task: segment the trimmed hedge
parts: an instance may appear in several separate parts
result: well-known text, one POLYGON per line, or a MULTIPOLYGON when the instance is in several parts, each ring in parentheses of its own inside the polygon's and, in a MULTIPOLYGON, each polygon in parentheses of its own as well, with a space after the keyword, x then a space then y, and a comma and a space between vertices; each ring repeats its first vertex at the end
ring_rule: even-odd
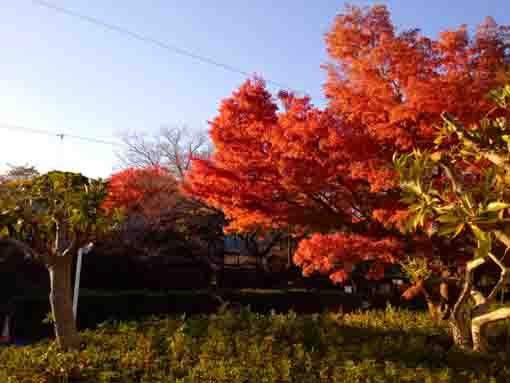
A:
MULTIPOLYGON (((78 326, 82 329, 94 328, 98 324, 109 319, 118 320, 133 320, 144 316, 180 313, 194 314, 215 312, 224 300, 240 306, 250 306, 254 312, 267 313, 271 310, 279 312, 287 312, 291 310, 300 313, 310 313, 323 311, 327 309, 337 311, 341 305, 344 311, 351 311, 360 306, 362 298, 338 292, 340 290, 313 291, 257 290, 224 290, 212 291, 202 290, 194 291, 171 291, 158 293, 145 291, 107 292, 83 291, 79 298, 78 313, 78 326)), ((15 314, 13 324, 13 332, 15 336, 24 339, 40 339, 52 336, 53 330, 51 326, 42 324, 44 319, 50 311, 49 301, 46 295, 21 297, 14 300, 15 314)))

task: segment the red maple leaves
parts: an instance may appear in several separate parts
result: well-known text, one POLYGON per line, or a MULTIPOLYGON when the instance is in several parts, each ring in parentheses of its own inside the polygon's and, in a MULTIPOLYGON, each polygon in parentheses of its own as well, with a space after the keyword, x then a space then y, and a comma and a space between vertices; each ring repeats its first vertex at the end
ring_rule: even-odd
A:
POLYGON ((130 168, 117 172, 111 176, 108 188, 108 195, 102 205, 104 209, 121 208, 127 209, 130 212, 140 213, 147 216, 155 216, 161 214, 162 209, 171 208, 175 203, 178 187, 175 177, 165 168, 156 166, 141 168, 130 168))
MULTIPOLYGON (((342 280, 348 273, 350 263, 370 257, 384 261, 396 256, 404 247, 398 243, 396 230, 406 218, 406 207, 399 202, 398 178, 392 167, 391 158, 395 151, 407 151, 414 147, 431 148, 435 126, 441 123, 441 112, 448 111, 468 127, 489 112, 491 105, 484 95, 500 81, 504 62, 508 64, 508 28, 485 22, 471 39, 465 27, 443 33, 437 41, 427 38, 415 30, 397 32, 384 5, 368 8, 349 7, 345 13, 338 15, 326 41, 331 63, 325 66, 328 72, 325 92, 329 102, 325 109, 316 108, 308 97, 299 98, 288 92, 280 92, 276 98, 269 93, 261 79, 248 80, 221 104, 218 115, 211 123, 210 134, 216 150, 209 160, 196 159, 183 187, 186 192, 223 211, 230 222, 227 231, 247 231, 256 228, 274 229, 291 227, 301 233, 318 233, 302 243, 294 259, 308 273, 312 271, 329 272, 334 280, 342 280)), ((412 241, 406 241, 407 251, 414 251, 412 241)))

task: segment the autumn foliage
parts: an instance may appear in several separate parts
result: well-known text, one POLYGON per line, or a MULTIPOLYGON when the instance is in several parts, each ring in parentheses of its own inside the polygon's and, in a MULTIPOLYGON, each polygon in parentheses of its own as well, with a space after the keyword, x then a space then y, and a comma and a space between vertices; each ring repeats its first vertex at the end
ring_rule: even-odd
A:
POLYGON ((178 186, 174 176, 165 168, 156 166, 141 168, 129 168, 113 174, 110 178, 108 188, 108 195, 102 206, 106 209, 118 208, 122 208, 126 209, 128 213, 139 213, 148 216, 153 216, 159 214, 163 208, 167 208, 172 207, 175 203, 178 186))
POLYGON ((397 258, 401 251, 414 252, 417 245, 412 238, 403 237, 399 231, 408 214, 407 207, 399 202, 398 178, 391 163, 392 153, 409 151, 412 147, 431 148, 435 126, 441 122, 441 112, 449 111, 468 127, 489 112, 491 105, 485 98, 486 93, 500 82, 504 64, 508 62, 508 28, 497 25, 489 18, 470 37, 465 26, 439 34, 437 41, 426 37, 417 30, 397 31, 385 6, 374 6, 370 8, 348 7, 344 13, 337 16, 326 42, 331 61, 323 67, 328 71, 328 79, 324 87, 329 104, 323 109, 314 106, 309 98, 282 91, 275 99, 267 90, 262 79, 256 78, 247 81, 221 104, 218 115, 211 123, 210 135, 216 150, 209 160, 196 159, 183 187, 186 192, 223 211, 230 221, 227 231, 245 231, 260 227, 269 229, 290 228, 304 234, 318 233, 301 244, 294 258, 307 274, 313 270, 332 273, 333 280, 342 280, 354 261, 370 258, 384 261, 397 258), (338 266, 333 268, 331 258, 339 258, 338 266))
POLYGON ((347 279, 355 264, 365 260, 376 259, 381 262, 374 263, 368 273, 369 278, 378 279, 384 277, 384 270, 382 263, 390 263, 395 261, 396 257, 402 250, 402 244, 398 241, 391 238, 387 238, 379 240, 373 240, 365 236, 359 235, 347 235, 338 233, 328 235, 314 234, 308 239, 301 241, 299 248, 294 257, 294 261, 303 268, 303 275, 308 276, 315 272, 330 274, 330 278, 335 282, 342 282, 347 279))

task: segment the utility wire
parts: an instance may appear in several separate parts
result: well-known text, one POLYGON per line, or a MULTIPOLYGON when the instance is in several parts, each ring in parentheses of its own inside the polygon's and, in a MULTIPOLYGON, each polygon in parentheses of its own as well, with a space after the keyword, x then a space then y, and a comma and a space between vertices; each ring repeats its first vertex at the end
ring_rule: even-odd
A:
MULTIPOLYGON (((215 66, 223 69, 227 71, 249 77, 254 74, 229 64, 221 62, 209 57, 203 56, 199 54, 162 41, 140 33, 134 32, 121 26, 112 24, 97 18, 71 10, 43 0, 30 0, 35 4, 66 15, 95 25, 111 31, 114 31, 140 41, 151 44, 179 55, 186 56, 200 62, 215 66)), ((266 83, 301 94, 306 94, 305 92, 294 89, 282 83, 265 78, 266 83)))
MULTIPOLYGON (((125 35, 142 42, 150 44, 182 56, 186 56, 200 62, 215 66, 230 72, 242 75, 249 78, 252 74, 245 70, 236 67, 176 46, 156 39, 107 22, 91 16, 79 13, 64 7, 42 0, 31 0, 34 4, 45 8, 89 23, 117 33, 125 35)), ((20 126, 4 125, 0 125, 0 129, 21 131, 31 134, 37 134, 60 138, 62 141, 66 137, 92 143, 119 146, 124 145, 119 142, 112 141, 90 137, 79 136, 74 134, 60 133, 44 130, 28 128, 20 126)), ((265 78, 266 83, 282 88, 291 90, 297 93, 305 94, 305 92, 296 90, 282 83, 265 78)))
POLYGON ((64 138, 69 138, 88 142, 92 143, 109 145, 118 146, 123 146, 122 143, 118 142, 101 139, 91 137, 87 137, 64 133, 59 133, 45 130, 28 128, 20 126, 4 125, 0 125, 0 129, 22 131, 26 133, 33 134, 37 134, 60 138, 62 142, 64 138))

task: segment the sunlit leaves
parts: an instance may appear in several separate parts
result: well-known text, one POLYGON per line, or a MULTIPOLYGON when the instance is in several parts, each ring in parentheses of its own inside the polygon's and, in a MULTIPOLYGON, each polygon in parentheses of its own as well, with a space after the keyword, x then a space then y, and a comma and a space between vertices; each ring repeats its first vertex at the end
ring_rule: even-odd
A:
MULTIPOLYGON (((502 63, 509 58, 505 49, 506 27, 494 26, 489 34, 480 30, 471 36, 466 27, 441 33, 439 39, 433 40, 421 35, 418 29, 399 31, 392 23, 388 9, 382 5, 364 8, 349 6, 337 16, 325 39, 330 61, 325 67, 329 75, 324 88, 328 103, 325 109, 316 108, 308 97, 299 97, 283 90, 276 98, 267 90, 263 81, 257 78, 247 81, 222 103, 209 131, 216 150, 209 160, 197 159, 183 186, 187 193, 224 212, 230 225, 225 230, 237 231, 285 229, 289 225, 306 233, 356 232, 378 241, 388 235, 388 231, 428 227, 436 215, 453 214, 459 220, 445 223, 449 237, 462 236, 470 220, 493 219, 493 212, 484 211, 487 203, 497 200, 492 196, 496 175, 487 178, 484 191, 478 189, 477 169, 487 167, 486 158, 471 145, 458 145, 467 128, 479 142, 498 142, 495 126, 502 123, 499 112, 485 95, 500 82, 502 63), (397 151, 408 155, 395 157, 397 168, 406 172, 401 183, 392 165, 392 155, 397 151), (473 157, 462 172, 457 171, 459 160, 467 156, 473 157), (406 204, 413 205, 413 212, 406 209, 406 204), (405 191, 399 195, 399 186, 405 191)), ((415 240, 405 240, 411 249, 415 240)))
MULTIPOLYGON (((471 36, 467 28, 462 27, 441 33, 438 40, 432 40, 422 35, 418 29, 399 31, 392 23, 388 9, 382 5, 363 8, 351 6, 337 16, 333 27, 326 37, 327 48, 332 62, 326 66, 328 78, 325 88, 332 109, 352 124, 367 127, 370 134, 382 143, 401 151, 407 151, 413 147, 430 144, 434 134, 434 125, 441 125, 441 113, 446 111, 455 116, 467 127, 477 123, 494 107, 484 95, 499 84, 501 79, 500 72, 508 58, 507 39, 509 27, 494 25, 489 34, 480 30, 471 36)), ((499 99, 504 106, 504 97, 499 93, 499 99)))
POLYGON ((101 233, 110 229, 113 224, 113 220, 107 219, 101 205, 107 193, 107 185, 104 181, 91 179, 77 173, 52 171, 29 180, 9 182, 5 187, 5 191, 0 199, 0 229, 2 236, 14 238, 28 243, 41 253, 47 256, 57 235, 57 224, 65 223, 72 238, 77 239, 77 245, 83 244, 95 238, 101 233))
POLYGON ((336 233, 327 235, 319 234, 315 234, 308 239, 301 241, 293 259, 296 264, 302 268, 304 276, 309 276, 315 272, 329 274, 333 282, 342 282, 349 277, 354 265, 362 261, 369 260, 375 261, 367 276, 377 279, 383 277, 384 270, 381 266, 381 263, 390 263, 399 258, 402 253, 403 248, 401 242, 395 238, 390 237, 380 240, 375 240, 369 237, 360 235, 336 233))
POLYGON ((156 166, 141 168, 129 168, 115 173, 110 177, 107 190, 107 195, 101 206, 107 210, 124 209, 128 212, 137 212, 149 216, 153 216, 158 215, 161 211, 169 208, 175 205, 178 188, 177 180, 166 168, 156 166))
POLYGON ((497 212, 503 209, 510 208, 510 203, 508 203, 497 201, 492 202, 488 203, 485 209, 488 212, 497 212))
MULTIPOLYGON (((510 158, 506 146, 497 143, 505 142, 502 138, 509 122, 501 117, 494 119, 484 118, 478 126, 467 132, 460 123, 450 116, 445 115, 444 129, 438 133, 446 138, 453 137, 458 140, 458 144, 444 150, 440 159, 432 158, 432 153, 419 151, 394 157, 394 164, 401 177, 401 184, 406 194, 404 202, 408 204, 409 211, 413 213, 412 220, 415 224, 413 230, 424 225, 423 211, 428 214, 427 218, 439 226, 436 234, 452 238, 466 234, 473 242, 475 255, 484 258, 492 251, 494 230, 504 230, 509 227, 510 193, 507 164, 510 158), (434 172, 432 168, 436 167, 439 162, 441 172, 434 172), (426 189, 419 186, 430 185, 426 189)), ((491 97, 499 102, 499 107, 505 106, 508 89, 506 85, 501 89, 491 92, 491 97)))

